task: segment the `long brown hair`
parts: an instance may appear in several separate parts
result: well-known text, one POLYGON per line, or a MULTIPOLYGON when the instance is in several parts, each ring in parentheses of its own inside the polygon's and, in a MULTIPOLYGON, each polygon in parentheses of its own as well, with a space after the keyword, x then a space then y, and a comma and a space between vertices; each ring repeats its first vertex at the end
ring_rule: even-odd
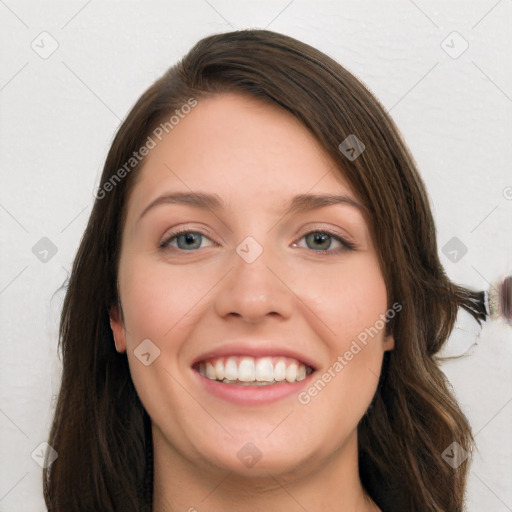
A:
POLYGON ((153 476, 151 424, 131 380, 126 354, 117 353, 109 323, 109 309, 118 303, 117 280, 121 238, 129 195, 144 162, 126 165, 160 123, 193 98, 197 100, 216 93, 241 92, 283 107, 304 124, 340 167, 335 171, 343 174, 370 212, 371 229, 388 292, 388 304, 400 303, 403 309, 387 325, 395 340, 395 350, 385 353, 381 377, 372 404, 358 426, 360 476, 365 490, 384 511, 462 512, 469 458, 453 469, 442 457, 443 451, 454 441, 470 456, 473 444, 470 427, 435 356, 452 330, 459 306, 470 312, 479 323, 487 317, 483 293, 452 284, 439 261, 434 223, 425 190, 415 164, 392 119, 368 89, 345 68, 315 48, 274 31, 248 29, 210 36, 201 40, 142 95, 119 128, 108 154, 96 199, 70 275, 61 318, 59 343, 63 354, 62 382, 48 444, 58 452, 58 459, 44 471, 44 496, 49 512, 98 510, 132 512, 151 511, 153 476), (357 159, 347 159, 338 146, 350 135, 355 135, 366 147, 357 159))

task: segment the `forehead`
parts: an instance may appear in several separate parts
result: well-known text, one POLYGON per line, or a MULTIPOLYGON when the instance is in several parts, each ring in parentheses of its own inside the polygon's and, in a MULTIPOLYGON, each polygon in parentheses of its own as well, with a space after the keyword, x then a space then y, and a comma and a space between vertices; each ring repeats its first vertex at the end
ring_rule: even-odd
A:
POLYGON ((147 156, 138 178, 132 198, 137 208, 168 189, 212 191, 224 197, 230 202, 253 207, 255 200, 280 207, 293 195, 307 193, 341 193, 355 199, 354 193, 339 169, 339 165, 333 160, 307 128, 290 113, 276 105, 242 94, 226 93, 199 100, 198 104, 165 134, 147 156))

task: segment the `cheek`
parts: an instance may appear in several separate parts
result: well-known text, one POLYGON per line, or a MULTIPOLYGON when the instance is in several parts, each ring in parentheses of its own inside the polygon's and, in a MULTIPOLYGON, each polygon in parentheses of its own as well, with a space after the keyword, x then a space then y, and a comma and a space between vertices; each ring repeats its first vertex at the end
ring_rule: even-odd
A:
POLYGON ((368 257, 354 259, 336 268, 330 267, 329 272, 313 273, 300 273, 311 277, 303 281, 303 295, 314 308, 320 320, 329 328, 331 345, 337 346, 338 350, 343 351, 346 344, 366 329, 372 327, 386 311, 387 305, 387 290, 376 259, 368 254, 368 257))
MULTIPOLYGON (((193 287, 187 286, 187 279, 183 277, 182 269, 178 269, 173 272, 166 270, 163 263, 155 261, 149 261, 147 256, 137 254, 120 267, 119 276, 122 305, 125 321, 127 355, 132 379, 140 399, 152 418, 158 418, 163 410, 168 415, 167 422, 172 411, 166 406, 184 401, 180 386, 175 384, 175 378, 181 380, 176 370, 182 343, 183 331, 191 325, 190 316, 191 309, 201 295, 193 287), (145 359, 144 354, 150 354, 145 359)), ((179 432, 175 435, 183 435, 179 432)))
POLYGON ((164 339, 172 339, 173 333, 183 328, 190 322, 189 315, 193 316, 192 312, 194 307, 205 293, 208 285, 208 279, 204 277, 192 276, 182 267, 178 267, 172 271, 162 262, 148 263, 146 257, 134 258, 126 268, 120 270, 120 279, 123 310, 126 322, 125 326, 127 330, 127 344, 135 344, 146 338, 154 339, 159 346, 164 347, 164 339))
POLYGON ((332 272, 330 278, 322 281, 322 292, 315 295, 315 309, 323 324, 328 325, 329 331, 324 330, 324 340, 329 352, 329 365, 303 397, 303 404, 310 399, 315 402, 312 409, 317 409, 318 416, 329 412, 338 417, 343 417, 354 427, 367 408, 376 390, 380 373, 384 350, 383 345, 385 329, 385 315, 387 307, 387 290, 377 260, 373 257, 359 259, 344 267, 340 266, 337 272, 332 272))

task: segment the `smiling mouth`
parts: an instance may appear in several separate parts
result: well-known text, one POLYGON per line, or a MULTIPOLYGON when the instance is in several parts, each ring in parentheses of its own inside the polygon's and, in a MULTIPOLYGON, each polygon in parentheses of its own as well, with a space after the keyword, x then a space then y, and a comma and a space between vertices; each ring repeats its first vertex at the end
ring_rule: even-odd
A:
POLYGON ((227 357, 220 357, 198 362, 192 367, 203 376, 211 380, 228 384, 251 386, 265 386, 283 383, 293 383, 302 381, 313 372, 313 368, 295 359, 286 357, 263 357, 255 358, 247 356, 231 356, 227 357))

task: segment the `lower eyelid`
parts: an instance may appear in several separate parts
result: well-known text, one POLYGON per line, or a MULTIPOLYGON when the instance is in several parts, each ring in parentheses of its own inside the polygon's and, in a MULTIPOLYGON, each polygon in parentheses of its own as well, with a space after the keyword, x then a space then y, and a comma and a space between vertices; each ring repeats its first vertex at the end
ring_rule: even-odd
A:
MULTIPOLYGON (((175 233, 171 233, 171 234, 167 236, 160 242, 159 247, 165 249, 169 247, 174 247, 170 245, 171 241, 176 240, 180 235, 187 234, 198 234, 212 243, 212 245, 218 245, 210 236, 200 231, 187 230, 183 230, 175 233)), ((182 249, 175 248, 180 251, 182 249)))
MULTIPOLYGON (((326 253, 336 253, 345 250, 355 250, 355 245, 339 235, 326 230, 317 229, 309 231, 301 235, 298 239, 298 241, 313 233, 321 233, 326 234, 338 242, 342 246, 337 249, 317 250, 310 249, 311 251, 319 254, 326 253)), ((189 233, 198 234, 210 241, 213 246, 218 245, 210 236, 200 231, 184 230, 174 233, 172 233, 159 244, 159 248, 166 249, 170 247, 182 252, 194 252, 199 249, 188 251, 176 248, 170 245, 170 242, 176 239, 183 234, 191 234, 189 233)), ((294 242, 295 246, 298 242, 294 242)), ((308 249, 310 248, 304 247, 308 249)))
POLYGON ((341 247, 336 249, 318 250, 316 251, 312 249, 310 251, 321 254, 324 253, 336 253, 345 250, 355 250, 355 245, 339 235, 329 231, 325 230, 317 229, 319 230, 312 230, 303 234, 298 240, 300 241, 310 234, 315 233, 322 233, 327 235, 339 243, 341 247))

